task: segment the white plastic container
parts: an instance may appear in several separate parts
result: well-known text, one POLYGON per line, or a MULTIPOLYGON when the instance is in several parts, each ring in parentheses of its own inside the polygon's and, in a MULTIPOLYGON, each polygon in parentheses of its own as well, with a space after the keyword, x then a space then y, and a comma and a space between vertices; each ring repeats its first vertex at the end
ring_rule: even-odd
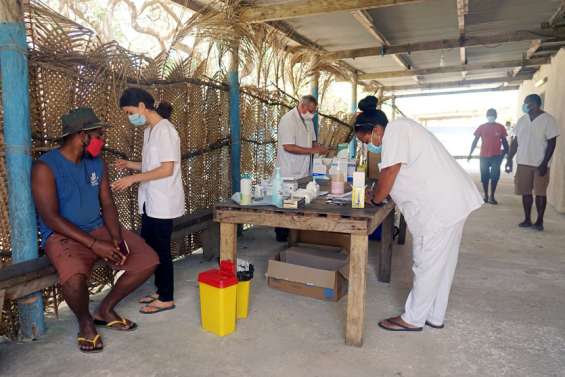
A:
POLYGON ((251 178, 247 175, 242 175, 242 177, 240 183, 240 204, 243 205, 247 205, 251 204, 252 200, 252 182, 251 178))

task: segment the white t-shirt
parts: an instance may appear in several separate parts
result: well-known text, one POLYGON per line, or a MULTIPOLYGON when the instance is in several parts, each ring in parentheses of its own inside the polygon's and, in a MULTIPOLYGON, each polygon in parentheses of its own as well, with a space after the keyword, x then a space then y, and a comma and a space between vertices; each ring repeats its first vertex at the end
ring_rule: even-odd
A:
POLYGON ((278 140, 277 157, 281 172, 282 177, 288 177, 301 178, 310 175, 310 167, 311 155, 293 154, 284 150, 284 145, 292 144, 306 148, 311 148, 316 137, 312 120, 302 119, 296 107, 283 116, 280 121, 278 129, 278 140))
POLYGON ((527 113, 521 117, 517 123, 515 130, 515 135, 518 142, 518 148, 516 158, 517 164, 538 167, 544 159, 548 140, 559 136, 559 129, 553 116, 547 113, 542 113, 532 121, 527 113))
POLYGON ((415 121, 405 118, 401 118, 389 123, 386 128, 382 142, 381 169, 401 163, 401 167, 391 191, 391 196, 403 214, 410 230, 414 236, 422 236, 426 234, 432 234, 442 228, 451 226, 461 221, 483 204, 483 200, 471 178, 432 133, 415 121))
POLYGON ((142 214, 144 204, 147 215, 150 217, 162 219, 173 219, 181 216, 185 214, 185 199, 180 166, 181 162, 180 139, 178 133, 172 124, 168 120, 163 119, 153 127, 147 127, 144 132, 144 141, 142 153, 142 172, 152 171, 160 166, 162 162, 174 162, 173 175, 157 180, 147 181, 140 184, 138 192, 138 197, 139 213, 142 214))

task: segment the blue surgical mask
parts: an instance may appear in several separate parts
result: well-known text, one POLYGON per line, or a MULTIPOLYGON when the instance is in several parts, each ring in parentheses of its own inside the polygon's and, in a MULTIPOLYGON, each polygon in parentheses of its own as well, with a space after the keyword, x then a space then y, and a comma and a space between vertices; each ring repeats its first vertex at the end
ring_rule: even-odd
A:
POLYGON ((522 106, 522 111, 527 114, 529 113, 529 105, 525 103, 522 106))
POLYGON ((377 146, 372 143, 369 143, 367 146, 369 152, 376 154, 380 154, 382 151, 382 146, 377 146))
POLYGON ((494 116, 488 116, 487 119, 489 123, 494 123, 496 121, 496 117, 494 116))
POLYGON ((129 121, 133 126, 138 127, 144 126, 146 123, 146 118, 142 115, 138 113, 133 113, 135 114, 130 114, 128 117, 129 121))

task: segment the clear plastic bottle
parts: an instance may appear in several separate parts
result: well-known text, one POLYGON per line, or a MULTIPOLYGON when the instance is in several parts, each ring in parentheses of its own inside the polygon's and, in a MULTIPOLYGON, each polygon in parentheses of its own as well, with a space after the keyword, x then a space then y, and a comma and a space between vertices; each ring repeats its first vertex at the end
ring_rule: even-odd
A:
POLYGON ((283 205, 283 199, 282 194, 283 182, 280 171, 280 167, 277 166, 273 175, 272 184, 272 204, 277 207, 281 208, 283 205))

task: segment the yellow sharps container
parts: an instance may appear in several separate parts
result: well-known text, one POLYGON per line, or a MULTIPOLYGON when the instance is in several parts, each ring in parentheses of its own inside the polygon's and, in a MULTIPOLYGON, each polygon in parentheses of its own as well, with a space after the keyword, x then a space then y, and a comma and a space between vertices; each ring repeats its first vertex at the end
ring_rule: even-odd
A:
POLYGON ((236 305, 237 319, 243 319, 247 318, 248 314, 249 301, 250 287, 251 280, 246 281, 239 281, 237 285, 237 296, 236 300, 237 304, 236 305))
POLYGON ((198 277, 200 293, 201 315, 201 320, 202 328, 219 336, 225 336, 235 331, 236 323, 236 298, 238 281, 233 271, 233 264, 229 262, 230 267, 222 262, 221 270, 210 270, 200 273, 198 277))

